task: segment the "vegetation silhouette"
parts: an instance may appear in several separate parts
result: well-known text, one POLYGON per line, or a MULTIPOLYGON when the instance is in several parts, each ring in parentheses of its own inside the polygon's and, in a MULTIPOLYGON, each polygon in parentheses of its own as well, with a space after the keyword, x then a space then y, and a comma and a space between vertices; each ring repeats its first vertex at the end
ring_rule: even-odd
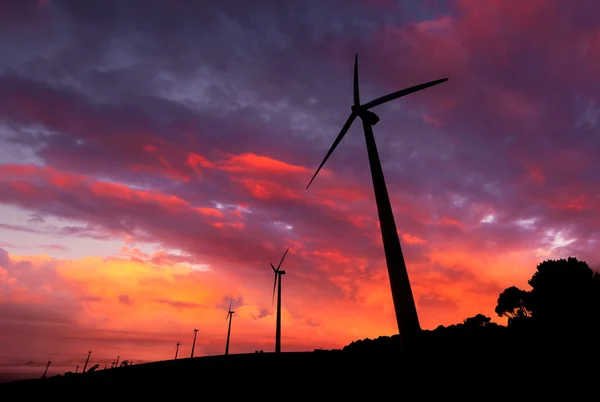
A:
MULTIPOLYGON (((579 348, 588 349, 590 344, 595 344, 600 334, 600 274, 592 270, 585 262, 570 257, 567 259, 547 260, 540 263, 528 283, 532 290, 523 290, 513 286, 507 288, 499 295, 495 312, 500 317, 507 317, 507 327, 491 322, 491 318, 481 314, 465 319, 463 323, 447 326, 440 326, 432 331, 425 330, 421 332, 423 348, 431 352, 447 352, 455 350, 461 353, 477 350, 493 352, 499 350, 519 350, 525 352, 550 350, 554 353, 575 353, 579 348)), ((396 336, 361 340, 348 344, 343 350, 351 352, 394 352, 400 350, 395 341, 396 336)))
POLYGON ((369 109, 399 98, 448 81, 447 77, 445 78, 425 83, 394 92, 361 105, 359 89, 358 68, 358 55, 356 55, 354 66, 353 101, 350 115, 308 184, 307 190, 335 149, 344 137, 357 117, 361 119, 364 132, 381 232, 397 323, 403 348, 409 351, 416 351, 420 348, 418 344, 421 330, 407 269, 404 258, 381 164, 373 132, 373 126, 379 122, 379 117, 369 109))
POLYGON ((85 372, 87 373, 92 373, 96 371, 99 367, 99 364, 94 364, 94 365, 90 367, 90 369, 85 372))

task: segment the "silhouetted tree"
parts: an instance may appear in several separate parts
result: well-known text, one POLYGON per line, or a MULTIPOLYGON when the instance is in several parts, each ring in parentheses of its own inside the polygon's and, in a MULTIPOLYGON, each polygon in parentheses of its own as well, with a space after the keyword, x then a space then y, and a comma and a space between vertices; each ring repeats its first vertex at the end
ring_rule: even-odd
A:
POLYGON ((545 261, 538 265, 537 271, 528 282, 532 289, 531 307, 533 315, 540 324, 547 325, 555 324, 573 326, 582 326, 598 316, 593 318, 593 313, 598 311, 597 300, 598 296, 594 284, 598 279, 598 274, 593 272, 585 262, 579 261, 575 258, 568 258, 568 260, 551 260, 545 261))
POLYGON ((570 257, 566 259, 544 261, 538 265, 536 271, 528 282, 532 289, 528 292, 513 286, 504 290, 499 297, 495 311, 500 316, 505 316, 509 318, 509 327, 526 331, 537 330, 538 335, 549 336, 553 335, 564 336, 568 334, 581 336, 587 334, 597 333, 600 322, 600 276, 589 268, 585 262, 570 257))
MULTIPOLYGON (((498 316, 508 317, 508 327, 491 322, 491 318, 481 314, 466 318, 462 323, 446 326, 439 325, 434 331, 424 330, 421 335, 425 349, 441 352, 452 351, 471 351, 489 353, 505 350, 528 352, 536 346, 556 348, 570 352, 579 345, 583 347, 589 347, 589 341, 600 336, 600 275, 590 269, 586 263, 571 257, 566 259, 544 261, 537 266, 536 271, 528 282, 531 287, 529 292, 514 286, 507 288, 499 295, 495 311, 498 316)), ((399 351, 397 335, 390 337, 382 337, 354 341, 342 349, 348 352, 390 352, 399 351)))
POLYGON ((497 301, 497 305, 495 311, 498 316, 503 316, 508 317, 508 326, 513 329, 522 330, 527 330, 530 326, 528 325, 532 315, 531 308, 531 293, 513 286, 504 290, 500 295, 497 301))
POLYGON ((478 315, 465 319, 463 325, 467 328, 482 328, 487 326, 491 324, 491 318, 483 315, 484 314, 476 314, 478 315))

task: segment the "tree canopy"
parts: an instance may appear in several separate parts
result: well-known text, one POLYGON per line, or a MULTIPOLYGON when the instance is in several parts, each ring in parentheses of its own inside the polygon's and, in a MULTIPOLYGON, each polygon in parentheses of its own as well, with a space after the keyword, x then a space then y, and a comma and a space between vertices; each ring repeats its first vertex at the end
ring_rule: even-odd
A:
MULTIPOLYGON (((600 274, 592 270, 586 262, 571 257, 567 259, 547 260, 540 263, 528 282, 531 289, 524 290, 512 285, 500 293, 494 312, 499 316, 509 318, 507 327, 492 322, 490 317, 480 314, 467 318, 461 323, 445 327, 441 325, 432 331, 423 330, 423 337, 428 349, 448 350, 454 348, 462 350, 488 348, 492 350, 555 346, 559 340, 570 348, 580 345, 588 345, 587 340, 595 340, 600 334, 600 274)), ((398 335, 390 337, 382 337, 353 342, 343 349, 349 351, 399 351, 399 342, 398 335)))

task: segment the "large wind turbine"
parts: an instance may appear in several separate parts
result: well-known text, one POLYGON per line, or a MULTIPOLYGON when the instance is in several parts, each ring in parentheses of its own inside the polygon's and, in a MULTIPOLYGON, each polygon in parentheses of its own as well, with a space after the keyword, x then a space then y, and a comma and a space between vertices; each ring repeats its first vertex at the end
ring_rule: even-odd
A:
POLYGON ((272 269, 273 269, 275 277, 274 278, 273 297, 272 301, 274 301, 276 286, 277 288, 277 305, 276 332, 276 336, 275 353, 281 353, 281 276, 285 274, 285 270, 280 270, 283 261, 285 257, 289 250, 289 246, 281 260, 276 269, 271 262, 270 264, 272 269))
POLYGON ((231 310, 232 306, 233 295, 232 297, 231 295, 230 304, 228 310, 227 317, 226 315, 226 320, 228 319, 229 320, 227 338, 226 344, 225 355, 228 355, 229 350, 230 338, 231 327, 232 317, 235 312, 231 310))
POLYGON ((358 55, 356 55, 354 69, 354 101, 351 107, 352 112, 307 186, 308 188, 332 153, 348 131, 354 120, 358 117, 362 120, 379 219, 395 311, 402 344, 404 350, 411 351, 416 349, 419 336, 421 330, 409 279, 388 194, 372 128, 379 120, 378 116, 369 110, 374 107, 390 101, 447 81, 445 78, 404 89, 381 97, 364 104, 360 103, 358 76, 358 55))

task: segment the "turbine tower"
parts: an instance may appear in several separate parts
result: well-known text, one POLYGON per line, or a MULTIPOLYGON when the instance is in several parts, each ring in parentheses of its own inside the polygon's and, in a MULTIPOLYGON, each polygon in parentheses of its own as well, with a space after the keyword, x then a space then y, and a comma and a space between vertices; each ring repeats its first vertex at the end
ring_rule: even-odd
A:
POLYGON ((226 320, 228 319, 229 320, 227 338, 226 344, 225 355, 228 355, 229 353, 230 336, 231 328, 232 317, 235 312, 231 310, 232 306, 233 295, 232 295, 230 300, 230 304, 228 310, 227 317, 226 315, 226 320))
POLYGON ((191 353, 191 358, 195 357, 194 356, 194 352, 196 340, 196 336, 198 331, 198 329, 194 329, 194 333, 193 342, 191 353))
POLYGON ((88 355, 87 357, 83 368, 82 373, 85 373, 86 371, 87 366, 89 361, 90 356, 92 352, 91 350, 88 351, 88 355))
POLYGON ((354 69, 354 100, 349 117, 307 186, 308 188, 330 156, 346 134, 357 116, 361 119, 365 137, 378 213, 383 243, 396 317, 403 349, 407 351, 417 350, 419 337, 421 331, 415 304, 394 218, 374 137, 372 127, 379 121, 379 117, 368 109, 447 81, 447 77, 401 90, 381 97, 364 104, 360 103, 358 76, 358 55, 356 55, 354 69))
POLYGON ((47 363, 47 364, 44 374, 43 373, 42 379, 46 378, 46 377, 48 370, 49 367, 51 363, 51 362, 50 358, 47 363))
POLYGON ((289 246, 276 269, 271 262, 270 264, 274 272, 274 278, 273 297, 272 302, 274 301, 275 295, 275 290, 277 286, 277 303, 276 334, 275 353, 281 353, 281 276, 287 273, 283 270, 280 270, 283 261, 289 250, 289 246))
POLYGON ((180 342, 178 341, 176 344, 176 348, 174 360, 176 360, 178 356, 179 346, 180 346, 180 342))

